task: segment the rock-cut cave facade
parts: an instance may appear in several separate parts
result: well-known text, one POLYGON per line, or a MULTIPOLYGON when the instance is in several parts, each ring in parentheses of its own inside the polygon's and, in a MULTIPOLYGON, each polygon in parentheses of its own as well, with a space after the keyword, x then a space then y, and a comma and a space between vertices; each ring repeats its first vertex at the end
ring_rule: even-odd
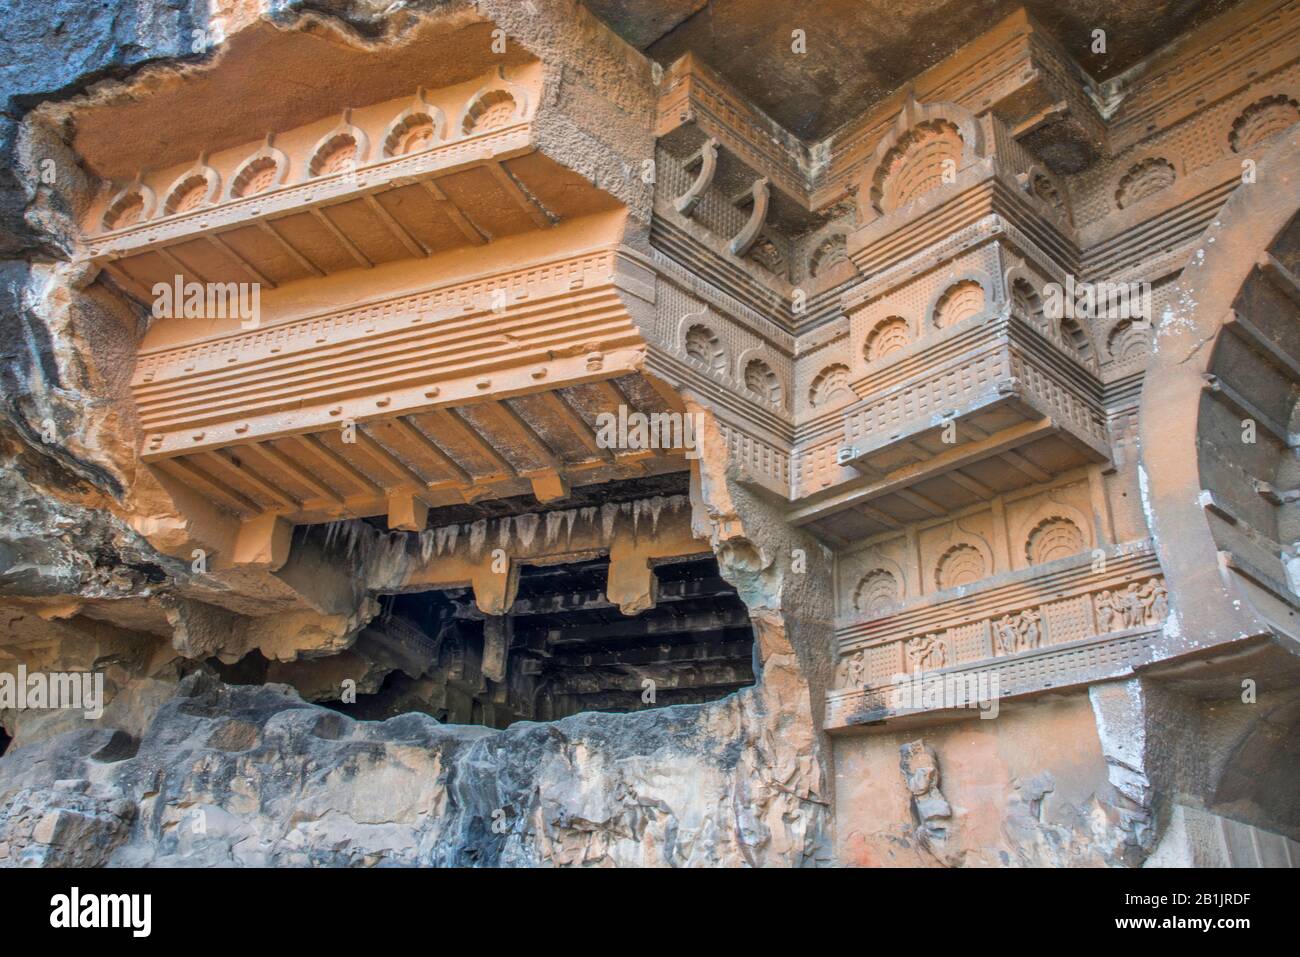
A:
MULTIPOLYGON (((1300 463, 1300 2, 1247 0, 1197 18, 1101 80, 1071 31, 1013 4, 878 94, 849 101, 813 132, 684 26, 665 57, 627 5, 598 1, 314 5, 221 0, 69 29, 118 32, 99 63, 25 50, 29 72, 6 102, 0 436, 0 865, 174 865, 1281 866, 1300 863, 1300 463), (103 687, 99 708, 55 706, 68 674, 103 687)), ((811 18, 806 41, 813 54, 833 24, 811 18)))

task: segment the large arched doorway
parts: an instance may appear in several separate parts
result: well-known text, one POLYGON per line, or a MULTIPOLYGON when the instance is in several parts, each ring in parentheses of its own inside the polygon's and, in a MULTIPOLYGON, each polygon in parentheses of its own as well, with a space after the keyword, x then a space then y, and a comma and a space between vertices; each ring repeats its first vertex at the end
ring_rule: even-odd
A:
POLYGON ((1141 411, 1141 473, 1143 505, 1165 575, 1172 610, 1155 663, 1143 675, 1174 693, 1149 720, 1162 721, 1179 744, 1152 762, 1165 767, 1165 794, 1229 820, 1293 837, 1300 832, 1300 762, 1296 762, 1295 733, 1300 718, 1300 390, 1300 130, 1292 130, 1259 159, 1256 179, 1238 187, 1190 260, 1157 329, 1153 357, 1145 378, 1141 411))

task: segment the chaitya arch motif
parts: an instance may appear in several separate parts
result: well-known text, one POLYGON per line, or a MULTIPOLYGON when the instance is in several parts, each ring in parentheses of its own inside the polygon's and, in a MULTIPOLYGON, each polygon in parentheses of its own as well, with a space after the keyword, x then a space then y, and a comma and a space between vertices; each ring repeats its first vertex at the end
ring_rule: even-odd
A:
POLYGON ((275 139, 273 134, 268 134, 261 148, 243 161, 235 175, 231 178, 228 198, 234 199, 255 195, 285 183, 289 172, 289 160, 286 154, 274 145, 275 139))
POLYGON ((528 94, 521 86, 506 79, 502 71, 494 80, 474 93, 466 103, 456 124, 456 130, 459 135, 487 132, 523 119, 528 114, 528 94))
POLYGON ((441 109, 428 103, 425 98, 425 90, 421 88, 410 105, 394 118, 386 130, 383 140, 383 151, 385 156, 406 155, 427 150, 445 137, 445 118, 441 109))
POLYGON ((910 100, 890 131, 881 141, 862 181, 860 209, 864 222, 895 211, 948 184, 956 182, 956 175, 985 154, 983 134, 975 118, 961 107, 950 103, 920 104, 910 100))
POLYGON ((867 337, 864 347, 864 357, 868 363, 878 362, 904 349, 911 342, 911 330, 908 321, 896 315, 883 319, 875 325, 867 337))

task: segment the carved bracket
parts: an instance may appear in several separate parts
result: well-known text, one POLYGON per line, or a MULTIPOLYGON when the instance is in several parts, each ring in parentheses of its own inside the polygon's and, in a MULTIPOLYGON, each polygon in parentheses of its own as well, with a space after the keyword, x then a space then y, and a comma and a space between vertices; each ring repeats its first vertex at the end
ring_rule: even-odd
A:
POLYGON ((731 253, 742 258, 751 248, 758 238, 765 223, 770 197, 769 179, 764 177, 755 181, 752 190, 752 208, 749 220, 741 230, 731 241, 729 247, 731 253))
POLYGON ((710 137, 703 146, 700 153, 701 167, 698 176, 687 191, 675 200, 674 207, 682 215, 691 217, 698 203, 711 184, 717 169, 719 141, 715 138, 710 137))

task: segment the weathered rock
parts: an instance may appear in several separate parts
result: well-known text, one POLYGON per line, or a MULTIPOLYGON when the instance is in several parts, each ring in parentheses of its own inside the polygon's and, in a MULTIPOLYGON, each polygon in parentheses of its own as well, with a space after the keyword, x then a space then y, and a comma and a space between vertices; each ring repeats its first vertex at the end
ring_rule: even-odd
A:
POLYGON ((9 848, 0 864, 235 865, 701 866, 808 865, 825 857, 827 809, 770 735, 762 691, 748 691, 716 703, 625 715, 587 714, 547 724, 520 723, 505 731, 442 724, 414 713, 379 723, 361 722, 304 702, 287 686, 240 687, 194 674, 156 714, 132 755, 122 744, 115 753, 105 732, 74 732, 16 750, 0 761, 0 848, 9 848))

